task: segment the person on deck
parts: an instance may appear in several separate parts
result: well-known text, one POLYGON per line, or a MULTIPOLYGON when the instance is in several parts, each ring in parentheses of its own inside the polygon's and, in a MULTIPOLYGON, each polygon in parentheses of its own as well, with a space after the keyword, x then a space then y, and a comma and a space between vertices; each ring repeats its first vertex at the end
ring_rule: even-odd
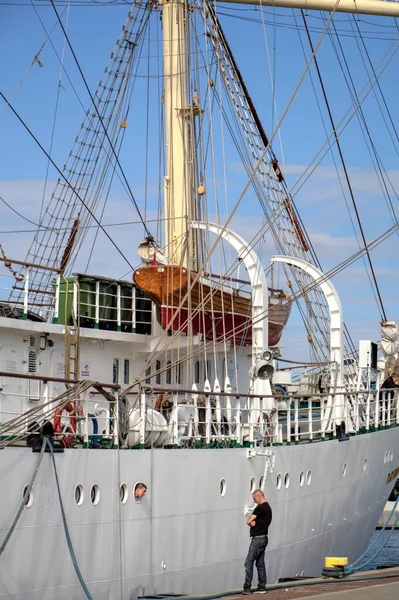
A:
POLYGON ((263 493, 259 488, 253 492, 253 499, 257 506, 246 522, 250 529, 251 542, 245 563, 245 579, 243 595, 249 595, 251 592, 251 586, 253 575, 253 567, 255 562, 258 575, 258 585, 256 592, 261 593, 265 593, 267 580, 265 562, 265 551, 268 544, 268 530, 272 520, 272 510, 263 493))

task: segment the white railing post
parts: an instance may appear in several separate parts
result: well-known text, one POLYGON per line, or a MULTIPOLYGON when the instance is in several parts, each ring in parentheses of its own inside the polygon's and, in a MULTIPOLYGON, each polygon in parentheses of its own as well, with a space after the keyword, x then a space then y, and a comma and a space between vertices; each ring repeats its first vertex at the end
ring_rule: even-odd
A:
POLYGON ((367 396, 366 407, 366 431, 369 431, 370 425, 370 419, 371 401, 371 394, 368 394, 367 396))
POLYGON ((312 412, 312 400, 308 398, 308 418, 309 426, 308 424, 309 432, 309 436, 310 440, 313 440, 313 431, 312 412))
POLYGON ((200 438, 199 429, 199 423, 198 402, 198 398, 197 387, 195 383, 192 386, 193 394, 192 392, 192 397, 194 413, 193 415, 194 435, 195 439, 199 439, 200 438))
POLYGON ((99 329, 100 312, 100 281, 96 281, 95 296, 95 322, 94 327, 95 329, 99 329))
POLYGON ((121 286, 119 283, 117 286, 117 331, 121 331, 121 286))
POLYGON ((291 402, 289 397, 288 396, 287 405, 287 415, 286 424, 287 422, 286 429, 287 427, 286 436, 286 440, 287 444, 291 444, 291 402))
POLYGON ((56 279, 55 290, 55 300, 53 323, 58 323, 59 313, 60 290, 60 276, 58 275, 56 279))
POLYGON ((28 266, 26 269, 24 287, 24 292, 23 309, 23 313, 22 317, 26 320, 28 315, 28 305, 29 287, 29 283, 30 269, 28 266))
POLYGON ((142 390, 140 396, 140 448, 144 448, 145 446, 146 428, 146 395, 144 390, 142 390))
POLYGON ((258 398, 254 399, 255 398, 247 398, 248 415, 249 429, 249 442, 252 443, 254 442, 254 430, 256 419, 256 408, 254 407, 260 406, 258 398))
POLYGON ((137 287, 133 286, 132 291, 132 330, 131 328, 132 333, 136 333, 136 288, 137 287))
POLYGON ((174 417, 172 423, 173 421, 173 444, 176 449, 179 445, 179 441, 178 420, 178 396, 175 392, 172 397, 173 397, 173 406, 172 413, 174 417))
MULTIPOLYGON (((215 396, 215 404, 216 402, 215 411, 215 416, 216 424, 217 436, 221 436, 221 408, 220 395, 215 396)), ((215 379, 214 386, 214 390, 213 388, 214 393, 220 394, 221 390, 220 383, 218 379, 215 379)))
POLYGON ((205 440, 207 448, 210 444, 211 438, 211 422, 212 420, 211 403, 209 394, 206 394, 205 397, 205 424, 206 438, 205 440))
POLYGON ((118 408, 119 400, 119 394, 117 393, 116 395, 112 393, 113 399, 114 397, 114 402, 110 406, 111 416, 112 414, 111 421, 111 440, 113 449, 117 449, 119 445, 118 430, 119 432, 119 412, 118 408))
POLYGON ((79 312, 78 301, 79 291, 78 284, 77 280, 74 280, 73 285, 73 315, 76 326, 78 326, 78 320, 79 312))
POLYGON ((242 445, 242 440, 241 419, 241 406, 240 397, 236 395, 236 413, 235 417, 236 429, 236 438, 237 444, 242 445))
POLYGON ((375 428, 378 428, 379 424, 379 394, 376 395, 375 406, 375 412, 374 416, 375 428))
POLYGON ((295 442, 299 444, 299 402, 298 398, 294 398, 294 413, 295 433, 295 442))

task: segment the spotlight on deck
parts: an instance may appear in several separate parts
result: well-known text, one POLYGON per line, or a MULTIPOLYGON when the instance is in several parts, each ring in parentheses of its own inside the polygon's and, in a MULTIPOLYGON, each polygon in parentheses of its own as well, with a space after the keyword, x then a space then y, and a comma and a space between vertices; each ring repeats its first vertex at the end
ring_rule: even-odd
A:
POLYGON ((273 354, 269 351, 265 351, 262 355, 262 358, 258 357, 254 365, 252 365, 249 371, 249 377, 252 379, 257 379, 266 380, 271 378, 274 372, 274 368, 271 362, 273 358, 273 354), (264 359, 266 354, 266 356, 269 360, 264 359))

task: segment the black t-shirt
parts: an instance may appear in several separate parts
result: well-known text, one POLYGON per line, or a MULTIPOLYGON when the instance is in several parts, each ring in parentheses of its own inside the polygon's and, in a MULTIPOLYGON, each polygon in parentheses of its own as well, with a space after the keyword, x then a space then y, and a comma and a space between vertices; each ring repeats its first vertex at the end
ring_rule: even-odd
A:
POLYGON ((260 535, 268 535, 268 529, 270 524, 272 520, 272 511, 270 506, 268 502, 264 502, 264 503, 257 505, 253 512, 256 517, 255 525, 250 527, 250 536, 252 537, 260 535))

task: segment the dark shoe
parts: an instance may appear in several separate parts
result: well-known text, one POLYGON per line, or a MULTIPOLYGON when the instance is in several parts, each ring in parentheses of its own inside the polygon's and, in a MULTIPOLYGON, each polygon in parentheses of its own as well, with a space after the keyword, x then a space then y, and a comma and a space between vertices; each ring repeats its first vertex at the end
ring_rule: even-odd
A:
POLYGON ((258 587, 255 591, 255 593, 260 593, 264 594, 268 592, 267 591, 264 587, 258 587))
POLYGON ((246 589, 244 588, 243 592, 242 590, 242 595, 251 595, 251 591, 250 589, 246 589))

